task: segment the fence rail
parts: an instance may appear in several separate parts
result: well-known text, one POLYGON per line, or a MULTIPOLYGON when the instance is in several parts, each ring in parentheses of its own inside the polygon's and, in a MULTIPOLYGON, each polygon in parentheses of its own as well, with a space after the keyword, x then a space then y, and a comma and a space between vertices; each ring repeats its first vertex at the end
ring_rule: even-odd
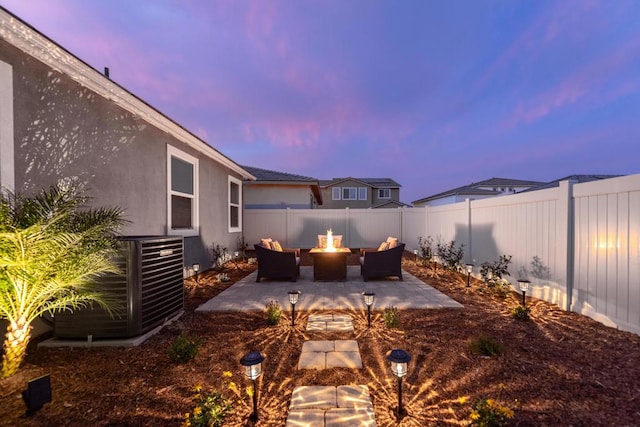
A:
POLYGON ((304 210, 300 209, 244 210, 245 237, 248 242, 256 242, 263 237, 272 237, 291 247, 311 248, 316 244, 318 234, 325 234, 328 229, 343 236, 344 245, 355 248, 376 246, 388 236, 396 236, 407 245, 407 250, 418 249, 418 237, 430 237, 446 242, 455 241, 457 245, 464 245, 465 261, 473 263, 477 275, 481 263, 495 261, 502 254, 512 256, 510 270, 512 284, 519 278, 531 279, 531 294, 569 310, 584 314, 608 325, 640 334, 640 174, 588 183, 574 184, 565 180, 556 188, 426 208, 304 210))

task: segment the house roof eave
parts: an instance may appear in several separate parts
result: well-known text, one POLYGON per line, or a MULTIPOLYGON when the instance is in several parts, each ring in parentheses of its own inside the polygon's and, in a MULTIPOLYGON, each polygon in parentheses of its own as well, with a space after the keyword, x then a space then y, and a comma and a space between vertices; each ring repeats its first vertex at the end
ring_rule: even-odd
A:
POLYGON ((0 36, 9 43, 53 69, 67 76, 79 84, 107 99, 157 128, 168 133, 189 146, 233 171, 245 179, 253 180, 255 177, 232 160, 155 108, 110 79, 22 20, 0 5, 0 36))

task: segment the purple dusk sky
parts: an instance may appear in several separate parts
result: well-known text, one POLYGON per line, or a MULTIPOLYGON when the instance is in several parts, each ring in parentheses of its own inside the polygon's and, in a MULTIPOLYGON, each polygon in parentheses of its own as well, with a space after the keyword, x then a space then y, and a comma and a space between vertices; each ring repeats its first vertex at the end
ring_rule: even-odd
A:
POLYGON ((109 66, 111 78, 200 137, 238 163, 323 179, 338 177, 390 177, 402 185, 401 200, 407 203, 451 188, 494 177, 547 181, 573 174, 634 174, 640 171, 640 0, 493 1, 365 0, 171 0, 0 0, 1 5, 100 71, 109 66))

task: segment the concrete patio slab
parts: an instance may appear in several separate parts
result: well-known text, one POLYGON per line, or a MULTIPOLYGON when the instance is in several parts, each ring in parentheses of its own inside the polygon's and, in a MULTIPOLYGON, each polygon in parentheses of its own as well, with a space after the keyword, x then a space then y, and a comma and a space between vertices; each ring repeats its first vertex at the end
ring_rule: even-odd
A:
POLYGON ((346 282, 313 282, 313 268, 305 265, 301 269, 301 276, 296 283, 264 279, 259 283, 255 282, 257 272, 252 273, 196 309, 196 311, 244 311, 248 310, 263 311, 268 303, 273 300, 278 302, 282 307, 289 307, 288 292, 293 289, 302 291, 295 310, 332 310, 365 309, 362 299, 362 292, 371 291, 376 294, 373 309, 381 310, 389 306, 393 306, 399 309, 424 308, 462 308, 462 305, 403 270, 404 281, 399 281, 396 277, 383 280, 371 280, 365 283, 360 275, 360 266, 348 266, 346 282))

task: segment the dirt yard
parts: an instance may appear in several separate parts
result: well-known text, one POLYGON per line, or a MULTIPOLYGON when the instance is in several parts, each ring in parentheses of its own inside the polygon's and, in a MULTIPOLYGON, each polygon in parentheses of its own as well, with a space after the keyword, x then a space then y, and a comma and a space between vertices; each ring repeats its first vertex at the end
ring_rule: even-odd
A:
POLYGON ((300 385, 333 385, 364 384, 369 387, 378 426, 469 425, 473 403, 483 398, 494 398, 514 411, 513 426, 549 426, 640 425, 640 337, 604 326, 584 316, 562 310, 545 302, 530 299, 531 321, 516 321, 511 314, 520 301, 519 293, 502 298, 489 294, 481 283, 472 279, 470 287, 466 287, 466 275, 433 271, 415 264, 409 253, 403 262, 405 269, 464 305, 464 309, 400 311, 400 327, 389 330, 383 319, 384 307, 375 307, 371 328, 367 328, 366 311, 347 312, 354 318, 354 334, 308 333, 303 329, 308 312, 299 313, 295 328, 291 328, 288 306, 279 325, 267 326, 265 313, 194 313, 194 309, 255 268, 245 263, 225 269, 232 282, 225 284, 217 283, 215 271, 201 273, 198 286, 192 279, 185 282, 186 313, 181 319, 136 348, 38 348, 32 343, 26 360, 17 375, 0 381, 0 423, 4 426, 180 426, 185 414, 193 410, 193 388, 201 384, 203 391, 218 390, 234 397, 234 412, 226 418, 225 426, 284 426, 293 389, 300 385), (336 369, 325 371, 297 371, 296 366, 303 342, 310 339, 358 339, 364 370, 336 369), (256 348, 264 353, 263 375, 259 381, 259 422, 250 422, 251 400, 244 392, 251 385, 243 376, 239 360, 245 353, 256 348), (25 407, 20 395, 29 379, 50 373, 54 399, 31 418, 24 418, 25 407), (403 348, 413 356, 402 388, 407 415, 397 424, 394 413, 397 403, 396 384, 384 355, 392 348, 403 348), (172 363, 167 353, 171 343, 182 333, 199 336, 204 341, 197 358, 185 364, 172 363), (503 345, 503 354, 490 357, 477 355, 468 348, 471 341, 480 337, 491 338, 503 345), (238 395, 232 395, 224 381, 234 381, 240 389, 238 395), (222 375, 226 370, 234 374, 231 379, 222 375))

